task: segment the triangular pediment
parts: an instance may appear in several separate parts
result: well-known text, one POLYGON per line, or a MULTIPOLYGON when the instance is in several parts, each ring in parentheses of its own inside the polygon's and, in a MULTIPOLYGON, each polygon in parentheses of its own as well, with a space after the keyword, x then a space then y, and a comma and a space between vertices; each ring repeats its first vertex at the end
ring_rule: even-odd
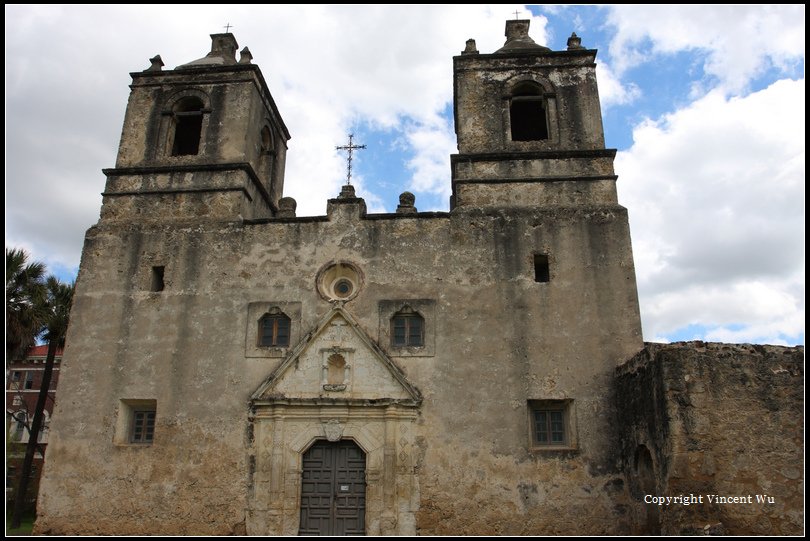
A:
POLYGON ((371 401, 392 402, 417 405, 421 400, 421 394, 406 378, 402 370, 379 347, 348 313, 340 307, 335 307, 321 319, 315 329, 308 333, 263 383, 252 396, 253 402, 296 401, 312 401, 333 400, 341 402, 371 401))

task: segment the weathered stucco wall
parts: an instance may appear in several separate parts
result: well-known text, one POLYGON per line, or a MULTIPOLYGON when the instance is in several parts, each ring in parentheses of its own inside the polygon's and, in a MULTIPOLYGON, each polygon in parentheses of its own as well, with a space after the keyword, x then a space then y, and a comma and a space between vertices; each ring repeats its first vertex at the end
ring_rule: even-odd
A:
POLYGON ((613 207, 594 212, 584 209, 509 212, 483 211, 353 219, 359 212, 334 212, 330 218, 275 220, 252 224, 141 225, 101 224, 88 233, 77 291, 49 457, 37 529, 42 532, 155 533, 224 533, 245 531, 251 447, 248 434, 250 396, 281 361, 278 357, 255 358, 245 333, 257 328, 247 320, 252 302, 301 303, 301 334, 309 332, 332 306, 316 291, 317 272, 330 261, 349 260, 364 273, 360 292, 343 306, 371 338, 380 340, 380 309, 391 310, 384 301, 407 299, 435 300, 435 327, 426 329, 436 343, 433 356, 399 356, 387 341, 379 343, 424 396, 413 437, 412 468, 418 482, 416 529, 422 533, 492 533, 619 532, 627 529, 616 495, 623 485, 613 452, 611 379, 614 367, 641 347, 632 260, 624 208, 613 207), (566 452, 531 450, 527 401, 531 399, 573 399, 577 436, 576 448, 566 452), (114 444, 116 418, 121 399, 155 399, 158 408, 155 441, 151 446, 114 444), (550 282, 534 282, 533 254, 549 254, 550 282), (150 292, 151 267, 165 266, 165 290, 150 292))
POLYGON ((804 348, 690 342, 670 344, 647 344, 645 350, 617 369, 616 391, 625 469, 634 498, 633 513, 638 530, 660 529, 663 534, 686 534, 705 533, 794 535, 803 533, 804 523, 803 469, 804 348), (702 495, 702 501, 687 506, 675 504, 660 506, 642 503, 645 493, 659 496, 702 495), (746 498, 745 503, 717 503, 709 501, 708 495, 746 498), (646 450, 652 458, 652 472, 639 472, 639 463, 646 450), (757 503, 757 495, 773 498, 757 503))
POLYGON ((350 185, 327 203, 327 216, 296 218, 293 199, 281 200, 287 132, 258 68, 235 61, 232 34, 213 34, 212 54, 175 70, 135 73, 116 168, 109 170, 100 221, 86 236, 41 489, 36 532, 55 534, 291 534, 298 533, 304 454, 316 440, 351 440, 358 467, 358 498, 364 498, 366 534, 622 534, 640 531, 758 533, 801 533, 802 521, 803 349, 687 343, 643 348, 627 213, 617 202, 612 150, 605 149, 592 52, 571 37, 568 51, 553 52, 528 40, 528 21, 508 21, 506 53, 477 55, 473 43, 454 61, 456 129, 460 153, 451 157, 452 212, 416 213, 412 194, 402 194, 397 214, 369 215, 350 185), (646 507, 637 499, 657 491, 773 495, 776 503, 758 506, 646 507), (204 106, 198 154, 171 156, 176 103, 185 95, 201 99, 204 106), (522 101, 521 85, 530 85, 544 114, 532 118, 533 140, 513 140, 510 100, 522 101), (391 317, 404 309, 424 320, 424 345, 393 345, 391 317), (261 344, 260 321, 265 314, 290 318, 289 343, 261 344), (134 444, 128 432, 138 408, 155 407, 154 441, 134 444), (566 437, 531 436, 540 417, 566 437), (351 279, 349 293, 335 295, 339 277, 351 279))

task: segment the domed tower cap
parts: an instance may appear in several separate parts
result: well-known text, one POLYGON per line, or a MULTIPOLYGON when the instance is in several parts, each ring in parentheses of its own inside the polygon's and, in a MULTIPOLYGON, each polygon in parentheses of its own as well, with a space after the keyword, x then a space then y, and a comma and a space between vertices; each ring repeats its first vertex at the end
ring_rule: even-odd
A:
POLYGON ((506 20, 505 35, 507 39, 503 47, 497 50, 495 54, 501 54, 519 52, 549 52, 552 50, 547 47, 538 45, 528 34, 530 23, 529 19, 506 20))

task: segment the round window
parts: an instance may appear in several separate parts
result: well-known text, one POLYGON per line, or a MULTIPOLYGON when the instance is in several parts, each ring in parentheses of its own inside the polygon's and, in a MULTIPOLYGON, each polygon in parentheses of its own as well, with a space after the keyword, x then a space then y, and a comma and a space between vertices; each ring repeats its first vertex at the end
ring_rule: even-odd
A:
POLYGON ((341 261, 337 262, 331 262, 323 266, 318 272, 316 279, 316 284, 320 295, 327 300, 332 301, 348 302, 358 295, 363 286, 363 277, 357 266, 350 262, 346 261, 341 261))
POLYGON ((349 297, 352 293, 354 289, 352 282, 345 278, 341 278, 334 283, 333 288, 334 293, 336 297, 341 298, 345 298, 349 297))

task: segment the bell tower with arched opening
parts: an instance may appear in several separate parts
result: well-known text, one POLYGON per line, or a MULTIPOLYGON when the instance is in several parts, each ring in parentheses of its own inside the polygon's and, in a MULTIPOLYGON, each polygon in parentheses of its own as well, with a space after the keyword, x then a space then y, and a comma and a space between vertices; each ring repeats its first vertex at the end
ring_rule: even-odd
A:
POLYGON ((258 66, 251 63, 252 55, 246 46, 235 59, 238 46, 233 33, 213 34, 211 51, 204 57, 165 71, 160 55, 151 59, 151 66, 143 71, 130 74, 133 80, 115 168, 104 170, 107 178, 101 220, 158 221, 191 219, 222 221, 275 217, 283 190, 285 157, 290 136, 258 66))
POLYGON ((605 149, 604 136, 595 70, 596 51, 583 48, 578 37, 572 34, 566 51, 554 51, 533 41, 528 34, 530 20, 508 20, 506 24, 506 44, 492 54, 479 54, 474 41, 470 39, 461 55, 454 57, 454 111, 458 153, 451 157, 453 190, 452 206, 516 206, 543 207, 617 204, 613 164, 615 149, 605 149))

